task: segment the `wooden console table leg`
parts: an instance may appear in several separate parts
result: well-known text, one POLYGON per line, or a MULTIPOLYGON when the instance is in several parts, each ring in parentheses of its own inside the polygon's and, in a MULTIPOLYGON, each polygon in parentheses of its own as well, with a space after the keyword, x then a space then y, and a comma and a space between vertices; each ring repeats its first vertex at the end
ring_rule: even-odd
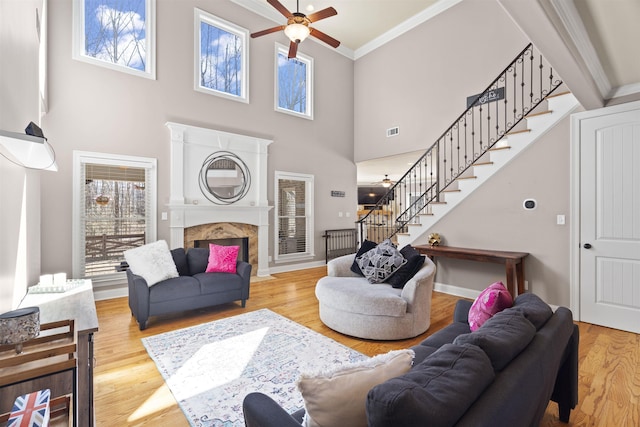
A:
POLYGON ((506 260, 506 273, 507 289, 511 294, 514 299, 517 296, 516 291, 516 283, 515 285, 516 277, 516 265, 513 260, 506 260))
POLYGON ((525 261, 523 257, 517 265, 516 263, 516 272, 518 288, 518 295, 519 295, 525 292, 524 269, 524 265, 525 261))

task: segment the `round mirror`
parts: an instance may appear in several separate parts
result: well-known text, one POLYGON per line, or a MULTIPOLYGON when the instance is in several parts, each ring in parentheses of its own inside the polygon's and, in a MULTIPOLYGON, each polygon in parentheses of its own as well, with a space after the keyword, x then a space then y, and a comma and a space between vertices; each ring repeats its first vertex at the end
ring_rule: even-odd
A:
POLYGON ((199 183, 201 191, 206 198, 212 202, 218 204, 231 204, 241 199, 248 193, 250 186, 250 173, 246 164, 237 155, 224 151, 220 151, 212 154, 206 158, 202 165, 199 176, 199 183))

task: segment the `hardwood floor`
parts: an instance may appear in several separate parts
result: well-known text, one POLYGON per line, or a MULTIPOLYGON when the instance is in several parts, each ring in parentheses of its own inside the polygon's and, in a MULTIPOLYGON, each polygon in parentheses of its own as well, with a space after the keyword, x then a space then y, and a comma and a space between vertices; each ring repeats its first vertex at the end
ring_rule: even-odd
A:
MULTIPOLYGON (((434 291, 430 328, 425 334, 410 340, 383 342, 358 339, 342 335, 326 327, 319 319, 317 302, 314 293, 315 282, 326 273, 326 268, 317 268, 274 275, 275 279, 251 283, 251 297, 244 309, 238 304, 228 304, 208 309, 151 319, 148 330, 140 332, 130 313, 126 298, 98 301, 97 306, 100 328, 95 337, 95 409, 97 426, 185 426, 189 425, 141 342, 141 338, 263 308, 267 308, 370 356, 414 345, 451 322, 454 305, 459 298, 434 291)), ((580 350, 579 405, 571 414, 570 426, 640 426, 640 336, 579 322, 581 337, 580 350)), ((567 426, 558 421, 557 405, 551 402, 540 426, 567 426)))

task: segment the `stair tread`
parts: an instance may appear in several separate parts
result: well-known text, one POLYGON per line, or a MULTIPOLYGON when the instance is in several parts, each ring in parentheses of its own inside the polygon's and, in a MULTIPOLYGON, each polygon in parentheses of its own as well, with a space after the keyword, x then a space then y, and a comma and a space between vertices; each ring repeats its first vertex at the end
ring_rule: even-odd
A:
POLYGON ((491 161, 486 161, 488 162, 478 162, 473 164, 473 166, 483 166, 492 165, 495 163, 491 161))
POLYGON ((442 190, 442 193, 457 192, 461 192, 461 190, 459 189, 445 189, 447 190, 442 190))
POLYGON ((553 110, 547 110, 545 111, 544 111, 536 113, 532 113, 525 116, 526 118, 530 118, 540 116, 549 114, 553 113, 553 110))
POLYGON ((512 131, 509 132, 505 135, 513 135, 518 134, 531 132, 531 129, 522 129, 524 130, 520 130, 512 131))
POLYGON ((494 147, 488 150, 490 151, 494 151, 510 149, 512 147, 508 146, 504 146, 500 147, 494 147))
POLYGON ((552 94, 546 97, 546 99, 557 97, 569 94, 572 92, 570 91, 566 91, 555 94, 552 94))
POLYGON ((464 176, 462 177, 457 177, 456 180, 472 179, 476 179, 478 177, 476 176, 464 176))

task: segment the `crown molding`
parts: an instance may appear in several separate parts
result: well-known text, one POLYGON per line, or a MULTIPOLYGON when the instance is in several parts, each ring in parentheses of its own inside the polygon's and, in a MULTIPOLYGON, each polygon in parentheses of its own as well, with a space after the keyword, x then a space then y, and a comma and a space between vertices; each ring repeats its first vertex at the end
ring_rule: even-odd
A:
MULTIPOLYGON (((394 39, 463 1, 464 0, 440 0, 424 10, 357 49, 355 51, 342 45, 333 50, 352 60, 356 60, 389 42, 394 39)), ((264 1, 252 0, 232 0, 230 1, 278 24, 282 24, 282 15, 264 1)), ((320 41, 310 37, 307 39, 325 46, 328 46, 320 41)))
POLYGON ((362 57, 412 29, 433 18, 443 12, 463 1, 464 0, 441 0, 393 28, 359 48, 355 50, 353 59, 356 60, 362 57))
POLYGON ((550 2, 565 28, 569 36, 576 47, 596 85, 602 97, 606 99, 612 92, 612 85, 604 70, 586 29, 573 1, 561 0, 551 0, 550 2))

